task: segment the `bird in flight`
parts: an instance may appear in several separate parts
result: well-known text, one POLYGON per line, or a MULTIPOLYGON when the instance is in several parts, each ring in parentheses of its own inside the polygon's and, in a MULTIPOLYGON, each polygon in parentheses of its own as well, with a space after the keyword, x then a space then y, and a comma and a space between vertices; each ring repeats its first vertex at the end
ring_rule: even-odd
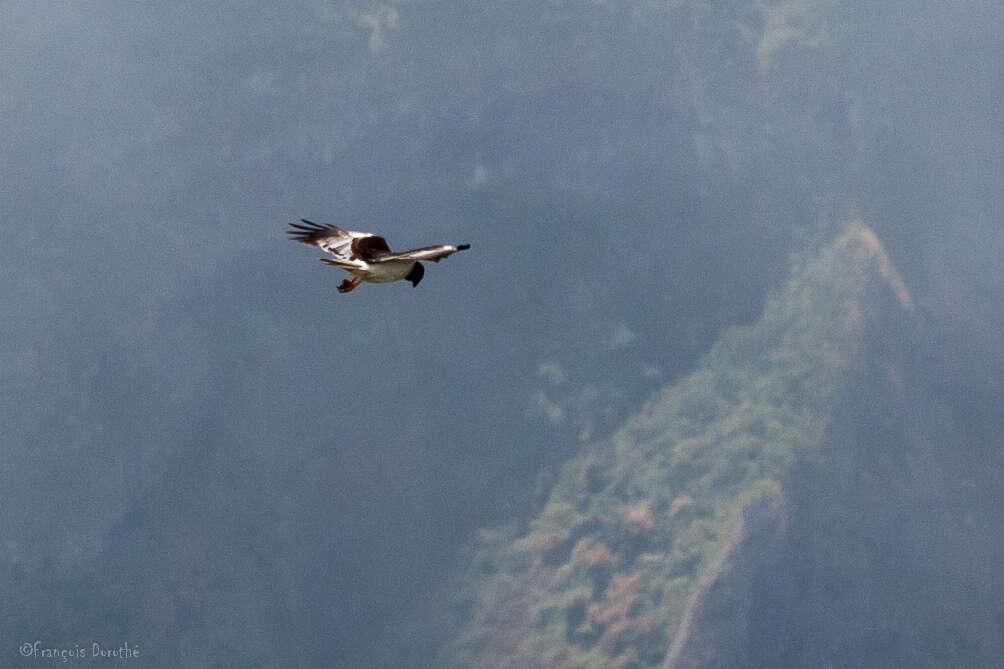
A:
POLYGON ((411 282, 415 288, 424 276, 424 268, 420 261, 438 262, 453 253, 470 248, 469 244, 431 246, 393 253, 383 237, 370 233, 350 231, 328 223, 318 224, 302 218, 300 223, 291 223, 288 232, 291 240, 318 247, 334 258, 318 258, 322 262, 345 269, 351 276, 338 285, 337 290, 342 293, 350 292, 362 282, 385 283, 403 279, 411 282))

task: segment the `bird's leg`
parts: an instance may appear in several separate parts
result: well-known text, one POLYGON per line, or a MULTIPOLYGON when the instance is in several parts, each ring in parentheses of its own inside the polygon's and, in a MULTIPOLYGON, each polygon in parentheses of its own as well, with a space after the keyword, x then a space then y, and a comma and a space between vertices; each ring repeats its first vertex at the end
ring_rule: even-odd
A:
POLYGON ((354 277, 350 278, 346 278, 338 285, 337 290, 341 293, 345 293, 349 292, 358 286, 361 281, 361 277, 354 277))

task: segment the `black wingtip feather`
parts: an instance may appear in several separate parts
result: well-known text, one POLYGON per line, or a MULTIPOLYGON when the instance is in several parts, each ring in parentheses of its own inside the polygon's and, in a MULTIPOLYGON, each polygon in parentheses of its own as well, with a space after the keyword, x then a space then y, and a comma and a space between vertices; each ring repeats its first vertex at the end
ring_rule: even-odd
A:
POLYGON ((469 244, 462 244, 457 246, 458 251, 461 250, 465 250, 469 249, 471 245, 469 244))
POLYGON ((286 231, 291 240, 300 242, 309 245, 316 245, 318 240, 326 237, 331 236, 332 232, 338 230, 335 226, 329 223, 321 224, 316 223, 307 219, 300 219, 301 223, 293 222, 289 222, 290 228, 286 231))
POLYGON ((291 226, 302 230, 317 231, 333 230, 337 227, 330 223, 319 224, 307 219, 300 219, 304 226, 294 222, 289 223, 291 226))

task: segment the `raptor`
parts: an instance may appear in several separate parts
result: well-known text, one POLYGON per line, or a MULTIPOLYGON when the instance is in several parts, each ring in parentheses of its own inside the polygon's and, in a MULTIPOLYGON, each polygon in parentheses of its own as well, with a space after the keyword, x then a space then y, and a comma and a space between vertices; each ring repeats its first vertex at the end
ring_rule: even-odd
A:
POLYGON ((415 288, 422 279, 425 272, 422 261, 438 262, 456 252, 470 248, 470 244, 429 246, 398 252, 392 251, 383 237, 370 233, 346 230, 330 223, 319 224, 302 218, 300 223, 292 222, 288 231, 291 240, 317 247, 330 254, 332 258, 318 258, 322 262, 345 269, 351 276, 340 283, 337 288, 339 292, 346 293, 356 288, 361 282, 376 283, 385 283, 401 280, 410 281, 415 288))

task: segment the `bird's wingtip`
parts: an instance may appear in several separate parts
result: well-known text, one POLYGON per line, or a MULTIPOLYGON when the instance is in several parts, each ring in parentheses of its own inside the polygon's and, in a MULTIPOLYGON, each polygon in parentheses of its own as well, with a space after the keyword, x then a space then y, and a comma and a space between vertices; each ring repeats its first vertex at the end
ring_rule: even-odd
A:
POLYGON ((458 251, 461 250, 465 250, 469 249, 471 245, 469 243, 467 244, 462 244, 457 246, 458 251))

